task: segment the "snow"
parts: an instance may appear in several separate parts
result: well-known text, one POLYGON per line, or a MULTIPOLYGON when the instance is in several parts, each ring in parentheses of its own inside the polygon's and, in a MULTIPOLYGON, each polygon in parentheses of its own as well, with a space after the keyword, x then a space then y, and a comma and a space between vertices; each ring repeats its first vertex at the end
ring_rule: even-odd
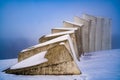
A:
POLYGON ((74 31, 72 29, 71 31, 67 31, 63 32, 55 33, 47 35, 44 37, 49 37, 61 35, 70 34, 74 33, 74 31))
POLYGON ((43 63, 49 61, 45 58, 44 58, 46 53, 48 52, 46 51, 42 51, 44 52, 41 52, 35 55, 24 60, 16 64, 9 68, 14 69, 16 69, 28 67, 32 66, 43 63))
POLYGON ((43 46, 54 43, 62 41, 67 40, 69 35, 65 35, 58 37, 51 40, 47 41, 43 43, 38 44, 29 48, 23 50, 20 52, 24 52, 35 48, 43 46))
POLYGON ((82 72, 82 74, 80 75, 37 75, 31 76, 33 75, 29 76, 31 75, 25 76, 27 75, 21 75, 7 74, 1 71, 5 69, 6 69, 12 65, 15 65, 13 64, 17 63, 17 59, 1 60, 0 61, 0 80, 120 80, 120 49, 116 49, 114 50, 103 51, 88 53, 86 53, 84 57, 83 55, 80 59, 79 65, 80 69, 82 72))
POLYGON ((63 21, 63 24, 65 22, 78 26, 82 26, 84 25, 79 23, 67 21, 63 21))
POLYGON ((52 28, 55 29, 66 30, 77 30, 79 28, 68 28, 62 27, 60 28, 52 28))

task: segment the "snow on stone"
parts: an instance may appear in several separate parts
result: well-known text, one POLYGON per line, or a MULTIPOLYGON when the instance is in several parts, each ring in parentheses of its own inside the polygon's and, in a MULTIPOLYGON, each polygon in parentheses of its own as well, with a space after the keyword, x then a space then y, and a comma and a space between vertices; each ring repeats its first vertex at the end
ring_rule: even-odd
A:
POLYGON ((59 42, 65 40, 67 40, 69 35, 64 35, 59 37, 58 37, 54 39, 47 41, 43 43, 38 44, 29 48, 23 50, 20 52, 24 52, 35 48, 43 46, 54 43, 59 42))
POLYGON ((66 30, 77 30, 79 28, 69 28, 63 27, 61 28, 52 28, 55 29, 66 30))
MULTIPOLYGON (((43 59, 45 57, 41 54, 46 54, 44 52, 42 53, 40 53, 33 56, 24 60, 13 66, 10 68, 13 69, 22 68, 31 66, 42 63, 43 62, 48 61, 45 59, 43 59), (42 55, 42 59, 41 58, 42 55)), ((77 63, 77 60, 74 47, 73 48, 73 43, 71 37, 68 35, 63 35, 65 36, 61 36, 57 38, 51 40, 40 44, 34 46, 33 48, 38 47, 49 44, 61 41, 65 40, 69 40, 68 41, 70 45, 70 48, 72 53, 69 55, 73 56, 74 61, 77 63)), ((25 51, 29 50, 27 49, 25 50, 23 51, 25 51)))
POLYGON ((41 43, 31 47, 32 48, 25 49, 20 52, 22 52, 30 50, 33 48, 33 49, 39 47, 43 46, 54 43, 59 42, 66 40, 68 40, 69 44, 70 44, 70 48, 72 52, 72 54, 71 54, 76 61, 74 46, 73 48, 73 43, 70 36, 67 34, 68 35, 64 35, 51 40, 47 41, 43 43, 41 43))
POLYGON ((72 29, 71 31, 67 31, 56 33, 50 34, 45 36, 45 37, 49 37, 61 35, 74 33, 74 31, 72 29))
POLYGON ((36 75, 32 76, 28 75, 30 76, 21 75, 7 74, 1 71, 6 69, 12 65, 14 65, 17 61, 17 59, 1 60, 0 61, 0 80, 120 80, 120 49, 114 49, 116 50, 102 51, 89 53, 84 56, 83 55, 80 59, 79 65, 80 69, 82 72, 82 74, 80 75, 57 75, 59 76, 55 75, 36 75))
POLYGON ((44 52, 41 52, 35 55, 24 60, 16 64, 9 68, 14 69, 16 69, 28 67, 32 66, 43 63, 49 61, 45 58, 44 58, 46 53, 48 52, 46 51, 42 51, 44 52))
POLYGON ((63 21, 63 24, 65 22, 78 26, 82 26, 84 25, 79 23, 67 21, 63 21))

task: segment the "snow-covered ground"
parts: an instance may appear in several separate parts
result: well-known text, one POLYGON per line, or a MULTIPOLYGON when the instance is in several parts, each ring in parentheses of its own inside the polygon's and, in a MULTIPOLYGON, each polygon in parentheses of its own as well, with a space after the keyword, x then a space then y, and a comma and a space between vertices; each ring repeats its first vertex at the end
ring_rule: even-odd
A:
POLYGON ((82 72, 82 75, 56 75, 58 76, 54 75, 41 75, 27 76, 21 75, 7 74, 3 72, 2 71, 8 68, 17 63, 17 59, 10 59, 4 60, 0 60, 0 80, 120 80, 120 49, 115 49, 117 50, 103 51, 98 52, 90 53, 87 55, 81 57, 81 61, 79 62, 79 66, 82 72))

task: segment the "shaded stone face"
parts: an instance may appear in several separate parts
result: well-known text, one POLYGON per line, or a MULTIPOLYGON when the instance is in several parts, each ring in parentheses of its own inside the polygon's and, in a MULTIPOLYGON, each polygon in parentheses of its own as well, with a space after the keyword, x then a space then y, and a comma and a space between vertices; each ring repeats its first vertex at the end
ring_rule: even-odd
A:
POLYGON ((103 20, 103 24, 102 35, 102 50, 106 50, 111 49, 111 19, 104 18, 103 20))

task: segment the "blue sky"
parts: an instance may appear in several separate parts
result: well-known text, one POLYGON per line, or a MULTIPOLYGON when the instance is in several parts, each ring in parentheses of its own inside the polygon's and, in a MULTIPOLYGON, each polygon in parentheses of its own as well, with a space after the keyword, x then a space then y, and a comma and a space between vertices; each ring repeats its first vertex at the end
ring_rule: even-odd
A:
POLYGON ((110 18, 112 18, 112 44, 113 49, 120 48, 120 4, 119 0, 0 0, 0 59, 11 58, 17 57, 17 56, 19 52, 20 51, 25 48, 33 45, 38 43, 38 39, 43 35, 51 33, 50 32, 51 28, 57 27, 61 27, 62 25, 63 20, 66 20, 73 21, 73 17, 76 16, 81 16, 83 12, 84 13, 90 14, 92 15, 105 17, 110 18))

